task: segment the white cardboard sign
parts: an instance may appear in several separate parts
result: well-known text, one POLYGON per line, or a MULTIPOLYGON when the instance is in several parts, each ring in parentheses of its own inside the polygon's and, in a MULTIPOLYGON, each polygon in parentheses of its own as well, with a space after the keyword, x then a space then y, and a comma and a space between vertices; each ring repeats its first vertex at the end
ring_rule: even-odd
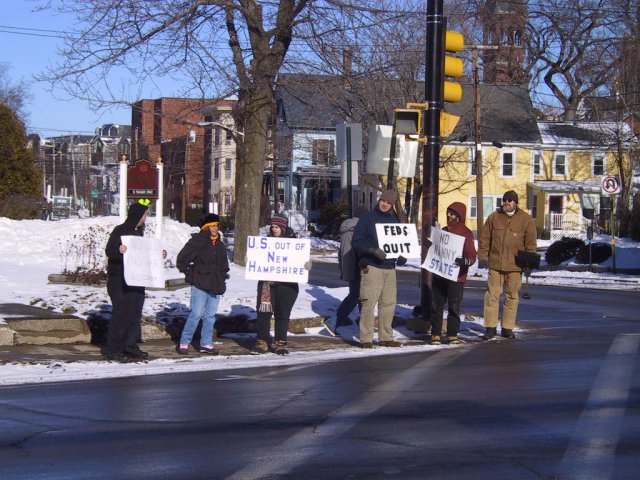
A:
POLYGON ((133 236, 121 236, 122 243, 127 249, 123 255, 125 282, 130 286, 137 286, 157 288, 165 288, 165 281, 163 251, 162 245, 160 240, 156 238, 133 236))
POLYGON ((247 258, 245 270, 245 279, 252 280, 261 280, 285 282, 308 283, 308 272, 303 265, 310 260, 310 239, 271 237, 249 236, 247 240, 247 258))
POLYGON ((460 267, 455 264, 455 258, 462 256, 465 239, 463 236, 458 235, 433 227, 431 233, 432 246, 429 249, 427 256, 421 267, 428 271, 452 281, 457 281, 460 267))
POLYGON ((418 238, 415 224, 403 223, 395 224, 376 224, 376 232, 379 246, 386 254, 388 258, 397 258, 400 256, 407 258, 421 258, 421 250, 418 238))

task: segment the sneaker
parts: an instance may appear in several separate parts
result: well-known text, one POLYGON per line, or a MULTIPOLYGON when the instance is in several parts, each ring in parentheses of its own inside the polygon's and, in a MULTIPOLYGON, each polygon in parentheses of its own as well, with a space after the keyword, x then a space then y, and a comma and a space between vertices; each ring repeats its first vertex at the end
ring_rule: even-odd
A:
POLYGON ((124 348, 123 351, 124 354, 132 358, 139 359, 147 359, 149 356, 148 352, 143 351, 137 346, 139 345, 132 345, 124 348))
POLYGON ((458 338, 457 336, 449 336, 448 339, 448 344, 460 344, 461 342, 458 338))
POLYGON ((433 345, 441 345, 441 337, 438 335, 432 335, 431 338, 430 344, 433 345))
POLYGON ((281 341, 276 341, 274 345, 274 353, 278 355, 285 355, 289 354, 289 352, 286 348, 287 342, 285 341, 279 340, 281 341))
POLYGON ((199 353, 202 353, 212 355, 218 355, 220 350, 214 347, 210 344, 205 344, 207 345, 201 345, 199 348, 199 353))
POLYGON ((250 351, 251 354, 265 354, 269 352, 269 347, 267 342, 263 340, 256 340, 250 351))
POLYGON ((379 344, 380 346, 385 347, 401 347, 401 343, 397 341, 393 340, 389 341, 380 341, 379 344))
POLYGON ((515 339, 515 335, 512 329, 501 328, 501 335, 503 338, 510 339, 515 339))
POLYGON ((372 349, 373 347, 373 343, 371 342, 361 342, 360 344, 360 348, 367 349, 372 349))
POLYGON ((497 328, 495 327, 486 327, 484 337, 483 335, 482 340, 489 340, 495 337, 497 333, 497 328))
POLYGON ((178 354, 183 355, 187 355, 188 353, 188 344, 179 344, 176 349, 178 354))
POLYGON ((332 336, 336 336, 336 329, 337 317, 335 316, 331 316, 324 320, 323 324, 328 333, 332 336))

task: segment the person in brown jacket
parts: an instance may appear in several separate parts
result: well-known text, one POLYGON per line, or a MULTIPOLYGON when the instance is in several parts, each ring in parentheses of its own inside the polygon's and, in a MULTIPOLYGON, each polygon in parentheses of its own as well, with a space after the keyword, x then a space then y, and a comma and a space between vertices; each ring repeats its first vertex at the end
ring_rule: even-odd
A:
POLYGON ((447 226, 442 229, 465 238, 462 256, 454 259, 455 264, 460 267, 457 282, 434 274, 432 284, 432 300, 430 321, 431 325, 431 345, 440 345, 443 320, 444 302, 448 304, 447 327, 448 344, 456 344, 460 343, 458 336, 460 325, 460 309, 463 296, 463 291, 469 266, 473 265, 476 260, 476 251, 473 234, 465 224, 466 214, 466 206, 459 202, 453 202, 446 210, 447 226))
POLYGON ((519 250, 535 253, 537 246, 535 223, 529 214, 518 208, 518 196, 515 191, 509 190, 503 194, 501 207, 489 216, 482 230, 478 252, 479 268, 489 268, 486 292, 484 298, 484 313, 485 333, 482 339, 489 340, 496 336, 497 330, 500 296, 504 290, 505 297, 504 301, 501 333, 502 337, 509 339, 515 338, 514 332, 519 298, 519 293, 522 283, 522 268, 516 264, 516 257, 519 250))

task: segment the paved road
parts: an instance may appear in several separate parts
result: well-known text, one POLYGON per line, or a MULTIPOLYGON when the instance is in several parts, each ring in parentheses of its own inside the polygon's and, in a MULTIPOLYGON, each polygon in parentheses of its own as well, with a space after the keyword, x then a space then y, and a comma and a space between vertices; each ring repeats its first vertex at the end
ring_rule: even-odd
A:
MULTIPOLYGON (((636 479, 640 470, 640 373, 638 369, 640 296, 635 292, 597 291, 539 287, 531 302, 522 306, 522 325, 529 330, 515 341, 494 341, 418 353, 351 360, 327 364, 193 373, 0 388, 0 478, 5 479, 244 479, 383 479, 636 479)), ((470 290, 467 298, 473 305, 482 290, 470 290)))

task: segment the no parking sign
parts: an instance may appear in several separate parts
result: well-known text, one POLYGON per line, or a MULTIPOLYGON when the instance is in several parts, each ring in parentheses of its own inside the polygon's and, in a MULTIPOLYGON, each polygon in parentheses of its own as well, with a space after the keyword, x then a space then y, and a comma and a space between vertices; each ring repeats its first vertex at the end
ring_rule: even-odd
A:
POLYGON ((601 182, 601 190, 603 195, 618 195, 622 192, 622 187, 620 181, 617 176, 609 175, 602 177, 601 182))

